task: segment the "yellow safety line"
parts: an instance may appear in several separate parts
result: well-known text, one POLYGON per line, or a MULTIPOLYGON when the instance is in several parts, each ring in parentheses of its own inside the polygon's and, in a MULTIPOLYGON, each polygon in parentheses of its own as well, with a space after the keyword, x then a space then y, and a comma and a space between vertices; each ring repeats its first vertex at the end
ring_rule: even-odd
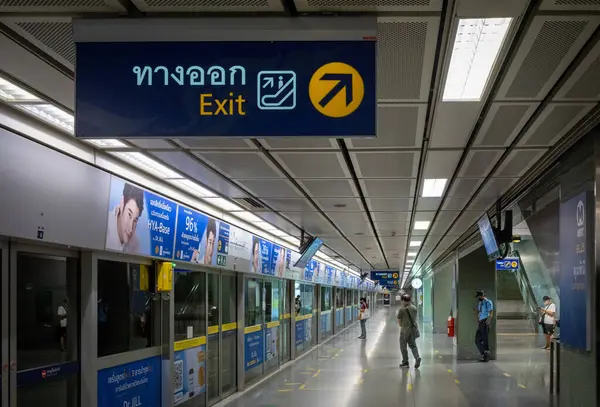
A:
POLYGON ((517 385, 521 388, 526 389, 526 386, 520 383, 517 385))
POLYGON ((277 391, 281 392, 291 392, 294 390, 292 389, 281 389, 277 391))
POLYGON ((459 380, 455 380, 456 385, 457 384, 460 384, 460 381, 459 380))

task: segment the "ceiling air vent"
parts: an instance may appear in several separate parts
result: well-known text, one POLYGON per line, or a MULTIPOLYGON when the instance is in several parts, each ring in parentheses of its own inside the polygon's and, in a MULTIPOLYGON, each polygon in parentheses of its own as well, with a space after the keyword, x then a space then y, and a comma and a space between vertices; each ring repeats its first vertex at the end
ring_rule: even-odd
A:
POLYGON ((234 201, 241 205, 246 209, 253 211, 263 210, 266 209, 265 206, 258 201, 252 198, 235 198, 234 201))

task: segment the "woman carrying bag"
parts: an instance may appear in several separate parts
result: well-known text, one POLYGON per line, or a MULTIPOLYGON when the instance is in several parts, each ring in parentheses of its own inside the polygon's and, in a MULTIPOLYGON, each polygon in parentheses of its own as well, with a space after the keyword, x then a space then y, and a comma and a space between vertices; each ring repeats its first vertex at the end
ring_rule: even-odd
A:
POLYGON ((361 336, 359 336, 359 339, 366 339, 367 334, 366 331, 366 323, 370 315, 369 307, 366 298, 362 297, 361 299, 360 297, 360 310, 359 317, 361 329, 361 336))

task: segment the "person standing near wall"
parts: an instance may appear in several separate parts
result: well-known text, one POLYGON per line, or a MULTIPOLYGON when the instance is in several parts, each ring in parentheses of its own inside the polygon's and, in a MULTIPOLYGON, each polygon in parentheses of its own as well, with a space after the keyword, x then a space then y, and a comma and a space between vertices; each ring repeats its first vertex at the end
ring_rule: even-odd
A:
POLYGON ((476 345, 482 357, 481 357, 480 362, 489 362, 491 354, 489 347, 489 332, 494 310, 492 301, 485 297, 485 293, 482 291, 477 291, 475 296, 479 301, 478 307, 475 311, 478 319, 478 327, 475 338, 476 345))
POLYGON ((407 294, 403 294, 401 297, 402 304, 399 309, 397 316, 398 324, 400 327, 400 347, 402 358, 402 362, 399 367, 409 367, 408 354, 407 346, 410 348, 415 359, 415 369, 419 368, 422 360, 420 356, 416 343, 416 339, 420 338, 420 333, 416 322, 417 314, 417 309, 411 302, 411 297, 407 294))
POLYGON ((544 334, 546 339, 546 343, 543 349, 548 350, 550 349, 551 338, 555 331, 556 323, 555 314, 556 316, 556 306, 548 295, 543 297, 544 304, 544 308, 540 308, 540 323, 542 326, 544 334))
POLYGON ((361 336, 359 336, 359 339, 366 339, 367 335, 366 330, 366 323, 370 315, 369 314, 369 309, 368 304, 366 298, 362 297, 361 299, 360 297, 360 310, 359 317, 361 328, 361 336))

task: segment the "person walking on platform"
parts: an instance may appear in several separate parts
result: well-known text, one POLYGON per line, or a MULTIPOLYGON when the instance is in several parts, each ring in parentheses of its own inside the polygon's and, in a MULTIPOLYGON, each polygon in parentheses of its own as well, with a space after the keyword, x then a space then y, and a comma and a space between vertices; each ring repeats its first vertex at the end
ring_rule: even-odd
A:
POLYGON ((489 362, 491 354, 489 346, 489 332, 494 310, 492 301, 487 298, 486 297, 483 291, 477 291, 475 296, 479 301, 479 303, 476 312, 478 320, 478 327, 475 338, 475 342, 479 352, 480 352, 481 356, 480 362, 489 362))
POLYGON ((366 298, 362 297, 361 299, 360 297, 360 310, 359 317, 361 329, 361 336, 359 336, 359 339, 366 339, 367 335, 366 328, 366 323, 370 315, 369 314, 369 309, 368 304, 366 298))
POLYGON ((405 293, 401 298, 402 305, 399 309, 397 316, 398 324, 401 330, 400 333, 400 348, 402 356, 402 362, 399 367, 409 367, 409 359, 407 346, 411 349, 415 362, 414 368, 418 369, 420 367, 422 359, 421 358, 415 341, 421 336, 416 322, 417 314, 417 309, 411 302, 411 296, 405 293))

